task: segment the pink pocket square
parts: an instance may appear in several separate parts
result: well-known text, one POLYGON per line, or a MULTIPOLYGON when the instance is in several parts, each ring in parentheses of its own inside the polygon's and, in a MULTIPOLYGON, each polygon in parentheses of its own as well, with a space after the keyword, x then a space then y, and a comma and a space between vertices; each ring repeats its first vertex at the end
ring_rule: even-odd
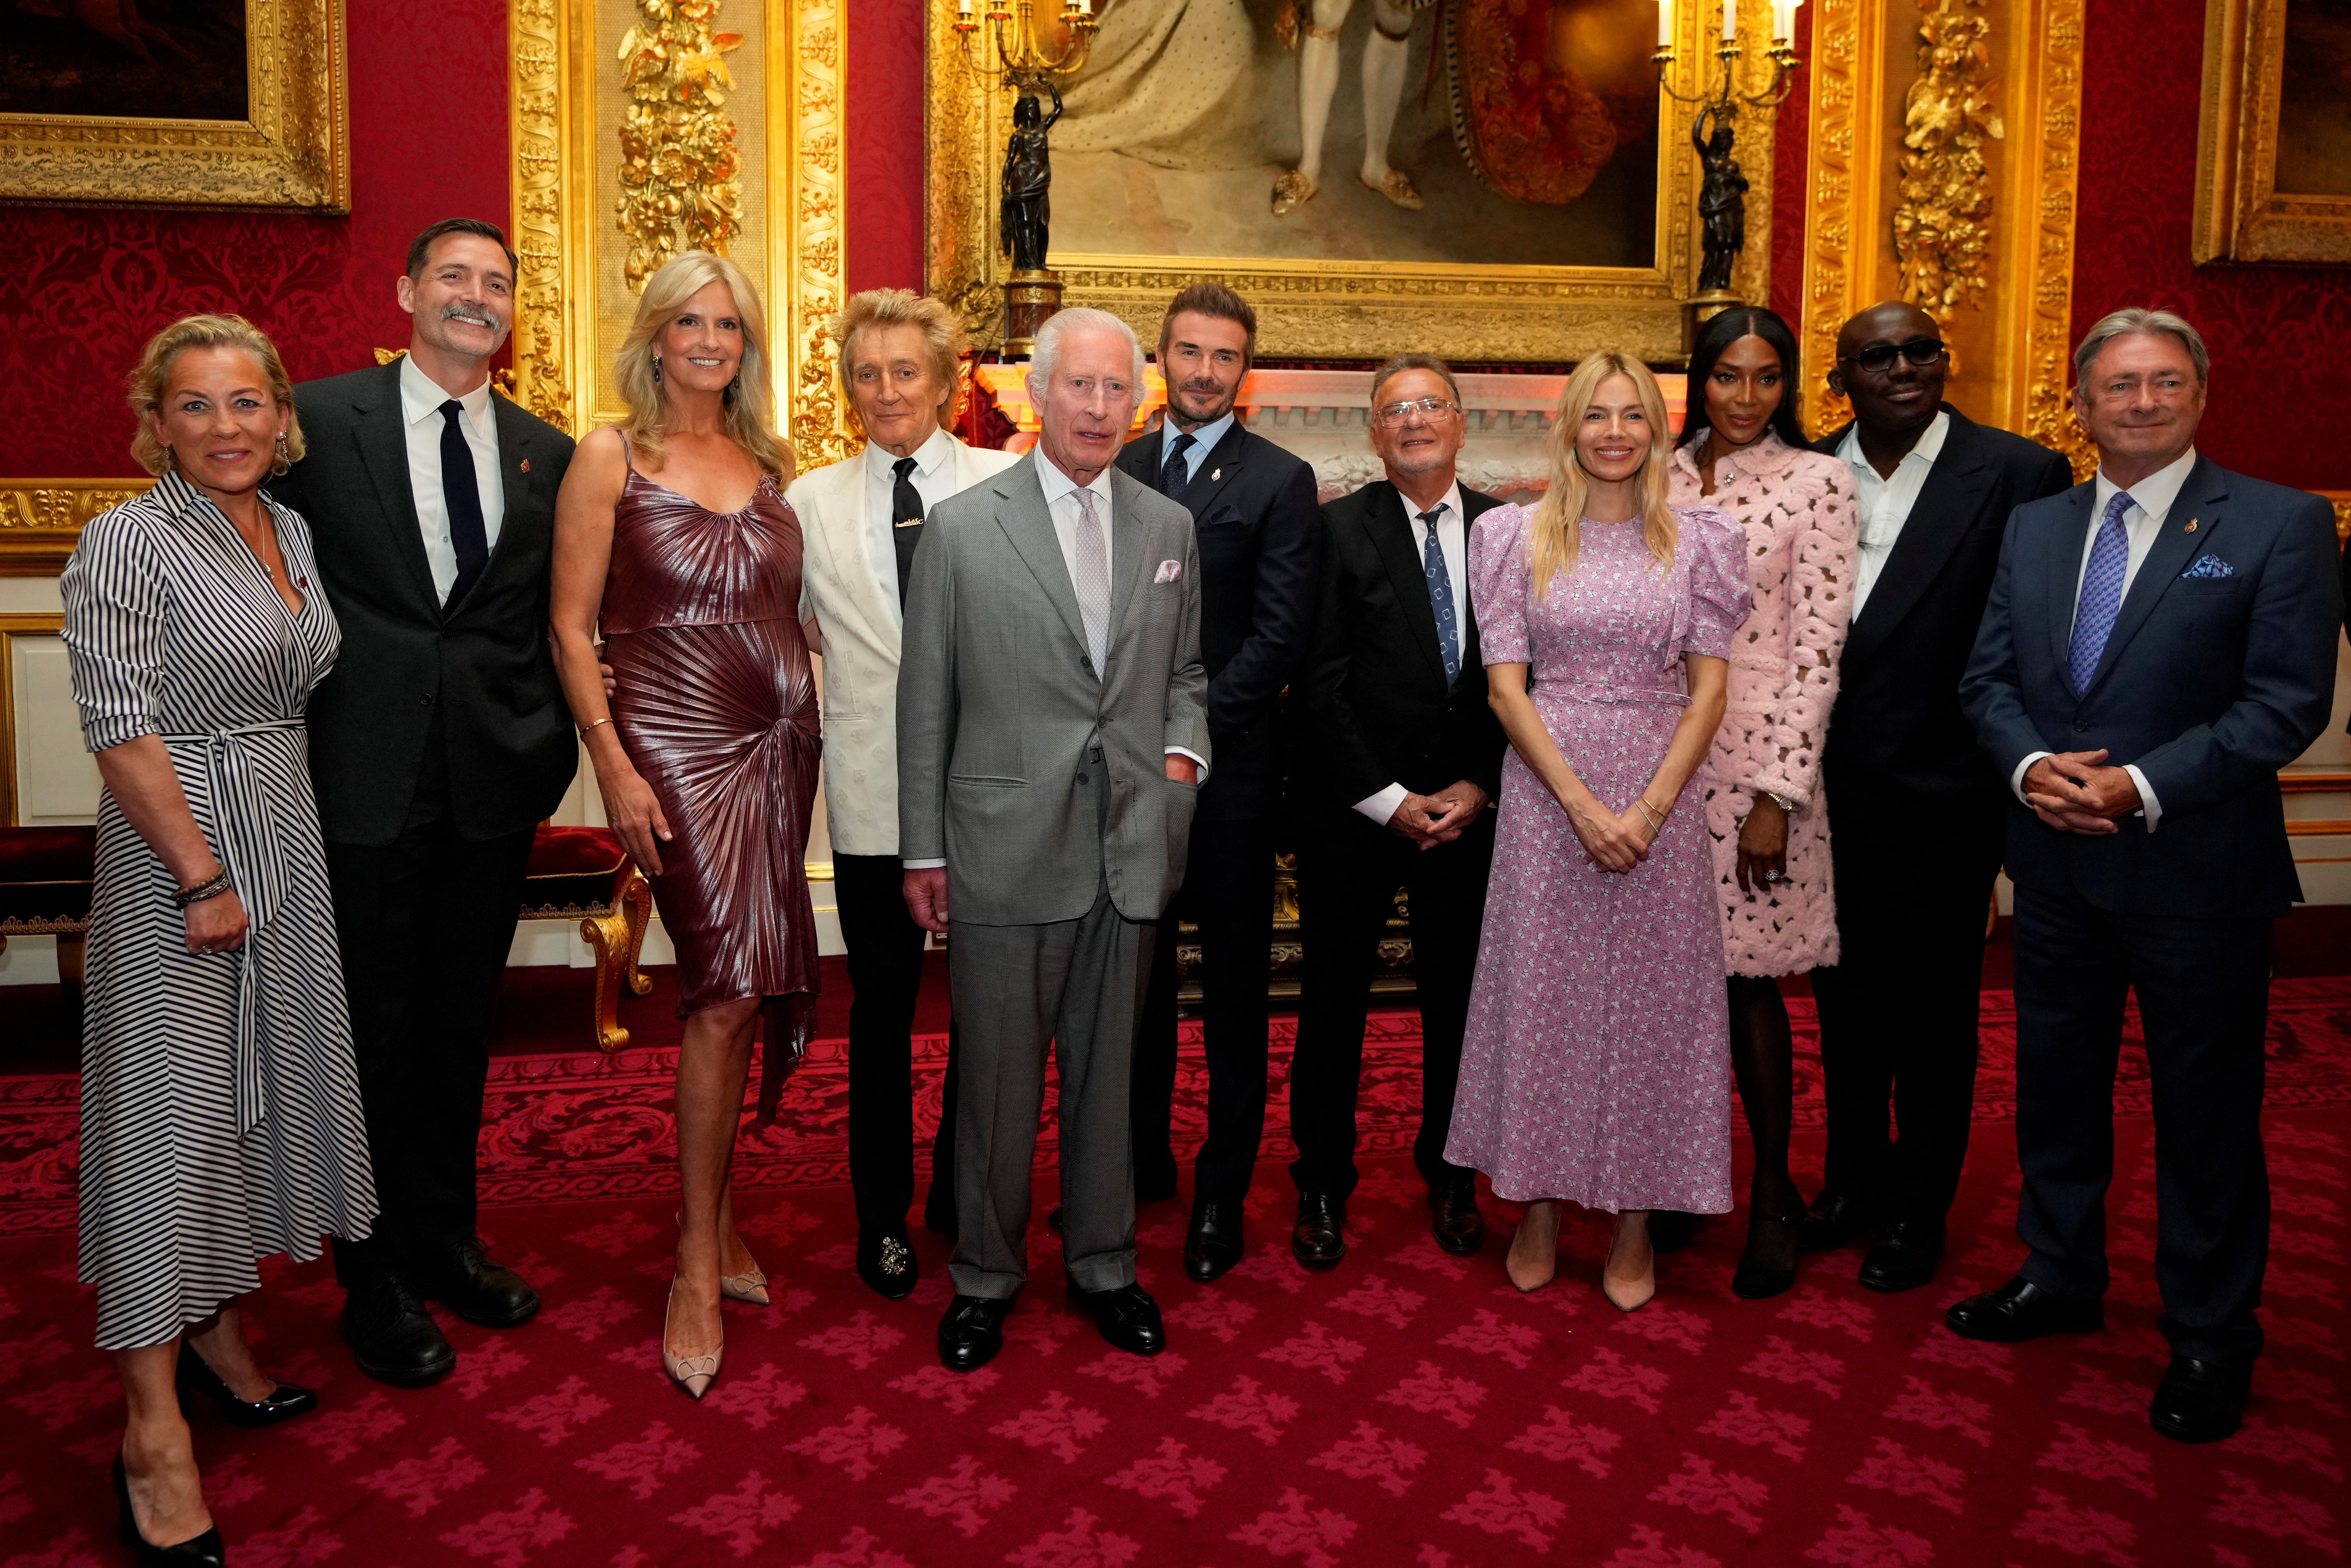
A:
POLYGON ((1154 580, 1155 585, 1177 581, 1182 574, 1182 562, 1172 559, 1164 560, 1158 565, 1154 580))

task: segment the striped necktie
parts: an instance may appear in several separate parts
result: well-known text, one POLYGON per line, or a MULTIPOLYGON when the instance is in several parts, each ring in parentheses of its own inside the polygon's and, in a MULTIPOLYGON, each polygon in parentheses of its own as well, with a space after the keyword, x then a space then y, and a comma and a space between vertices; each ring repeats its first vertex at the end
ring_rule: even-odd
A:
POLYGON ((2077 698, 2086 693, 2118 614, 2126 578, 2129 547, 2123 516, 2134 503, 2129 493, 2117 491, 2105 507, 2083 576, 2068 655, 2068 678, 2077 698))

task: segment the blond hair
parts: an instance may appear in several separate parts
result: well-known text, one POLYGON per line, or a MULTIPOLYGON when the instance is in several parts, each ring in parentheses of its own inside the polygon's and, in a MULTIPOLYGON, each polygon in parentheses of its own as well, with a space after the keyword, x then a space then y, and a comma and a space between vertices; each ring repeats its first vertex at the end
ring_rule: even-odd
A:
POLYGON ((792 452, 776 434, 767 326, 762 304, 749 277, 730 258, 704 250, 688 250, 665 262, 646 282, 636 314, 619 352, 615 382, 630 413, 620 427, 632 447, 660 465, 671 405, 664 383, 656 377, 654 340, 689 298, 714 281, 725 283, 734 297, 734 314, 740 322, 744 344, 737 386, 727 400, 721 427, 730 439, 766 470, 788 481, 796 470, 792 452))
POLYGON ((1580 524, 1590 492, 1590 480, 1581 463, 1576 442, 1583 417, 1604 381, 1621 374, 1633 382, 1651 432, 1649 453, 1638 479, 1644 541, 1661 566, 1671 563, 1677 549, 1677 522, 1667 502, 1671 435, 1664 396, 1655 375, 1640 361, 1618 351, 1594 355, 1579 364, 1567 382, 1557 408, 1550 441, 1552 464, 1550 486, 1537 507, 1531 523, 1530 567, 1536 599, 1544 598, 1555 575, 1572 574, 1580 551, 1580 524))
POLYGON ((838 349, 839 378, 853 409, 852 350, 856 336, 864 329, 910 325, 919 331, 934 373, 946 391, 938 412, 942 425, 952 421, 960 392, 959 361, 966 342, 963 324, 957 314, 940 300, 903 288, 880 288, 862 291, 850 298, 842 310, 830 319, 827 327, 838 349))
MULTIPOLYGON (((293 416, 292 384, 272 340, 246 319, 233 314, 195 314, 176 320, 150 340, 127 381, 127 396, 137 423, 131 447, 134 459, 151 474, 160 477, 172 470, 175 461, 172 451, 154 433, 152 419, 161 411, 172 365, 182 352, 193 349, 239 348, 252 356, 262 371, 274 402, 290 412, 281 454, 287 465, 302 459, 307 447, 298 417, 293 416)), ((286 467, 274 465, 272 473, 282 474, 286 467)))

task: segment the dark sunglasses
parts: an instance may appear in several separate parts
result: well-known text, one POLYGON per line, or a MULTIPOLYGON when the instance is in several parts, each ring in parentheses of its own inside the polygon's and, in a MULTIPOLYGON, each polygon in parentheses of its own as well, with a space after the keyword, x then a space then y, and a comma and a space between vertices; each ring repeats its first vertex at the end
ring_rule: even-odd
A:
POLYGON ((1946 345, 1936 338, 1921 337, 1896 345, 1874 344, 1854 356, 1840 356, 1840 362, 1851 364, 1866 372, 1881 374, 1892 367, 1897 355, 1915 367, 1925 368, 1935 364, 1946 352, 1946 345))

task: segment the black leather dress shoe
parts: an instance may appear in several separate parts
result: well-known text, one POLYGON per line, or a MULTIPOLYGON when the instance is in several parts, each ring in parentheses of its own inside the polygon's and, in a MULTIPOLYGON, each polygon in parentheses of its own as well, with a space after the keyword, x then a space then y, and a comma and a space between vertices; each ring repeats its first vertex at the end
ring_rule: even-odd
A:
POLYGON ((348 1292, 340 1330, 363 1373, 380 1381, 410 1387, 430 1384, 446 1375, 455 1365, 455 1353, 417 1294, 398 1279, 390 1279, 348 1292))
POLYGON ((2250 1369, 2229 1368, 2219 1364, 2185 1357, 2174 1357, 2149 1406, 2151 1424, 2159 1434, 2183 1443, 2205 1443, 2224 1439, 2237 1431, 2250 1391, 2250 1369))
POLYGON ((911 1294, 919 1280, 919 1267, 908 1239, 902 1230, 861 1232, 856 1255, 856 1273, 867 1286, 888 1301, 902 1301, 911 1294))
POLYGON ((1245 1251, 1240 1206, 1210 1202, 1198 1205, 1193 1215, 1184 1251, 1184 1268, 1189 1279, 1205 1283, 1217 1279, 1238 1262, 1245 1251))
POLYGON ((241 1399, 183 1337, 180 1343, 175 1376, 183 1398, 192 1389, 206 1395, 234 1424, 248 1428, 263 1427, 289 1420, 315 1410, 319 1401, 313 1391, 280 1382, 267 1397, 257 1402, 241 1399))
POLYGON ((1843 1247, 1858 1235, 1872 1228, 1878 1218, 1874 1206, 1849 1189, 1824 1189, 1809 1206, 1799 1234, 1799 1248, 1805 1251, 1831 1250, 1843 1247))
POLYGON ((1100 1291, 1084 1291, 1072 1281, 1067 1284, 1071 1303, 1093 1317, 1102 1338, 1113 1347, 1144 1356, 1157 1355, 1165 1346, 1165 1334, 1161 1313, 1154 1299, 1137 1283, 1100 1291))
POLYGON ((1345 1215, 1344 1199, 1327 1194, 1301 1193, 1292 1238, 1292 1254, 1306 1268, 1322 1270, 1336 1266, 1345 1256, 1346 1243, 1343 1232, 1345 1215))
POLYGON ((950 1371, 969 1372, 983 1366, 998 1354, 1003 1344, 1002 1325, 1017 1298, 989 1298, 960 1294, 955 1295, 938 1330, 937 1343, 941 1362, 950 1371))
POLYGON ((2091 1333, 2104 1329, 2103 1307, 2100 1299, 2055 1296, 2018 1275, 1998 1290, 1967 1299, 1946 1310, 1946 1326, 1964 1337, 1998 1343, 2020 1343, 2054 1333, 2091 1333))
POLYGON ((1427 1202, 1431 1212, 1432 1234, 1440 1249, 1451 1255, 1467 1256, 1478 1252, 1486 1236, 1486 1224, 1477 1207, 1474 1179, 1429 1188, 1427 1202))
POLYGON ((1889 1293, 1911 1290, 1931 1282, 1945 1251, 1945 1228, 1942 1224, 1899 1218, 1883 1225, 1859 1269, 1858 1283, 1872 1291, 1889 1293))
POLYGON ((120 1537, 122 1544, 131 1547, 139 1568, 225 1568, 225 1542, 215 1528, 209 1528, 198 1536, 166 1546, 157 1546, 147 1541, 138 1527, 129 1490, 125 1463, 118 1452, 111 1469, 120 1511, 120 1537))
POLYGON ((479 1239, 468 1239, 437 1257, 422 1261, 415 1277, 422 1295, 444 1303, 465 1322, 482 1327, 501 1328, 516 1326, 530 1319, 540 1310, 540 1296, 514 1271, 488 1259, 479 1239))

